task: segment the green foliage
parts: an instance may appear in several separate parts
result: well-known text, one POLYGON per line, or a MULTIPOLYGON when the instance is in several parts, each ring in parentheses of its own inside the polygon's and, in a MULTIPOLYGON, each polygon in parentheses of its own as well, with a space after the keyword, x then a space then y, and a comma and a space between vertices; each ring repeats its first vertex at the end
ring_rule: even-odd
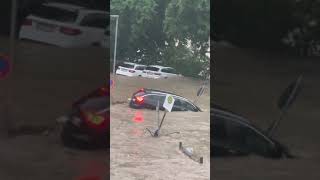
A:
POLYGON ((245 0, 238 1, 232 0, 224 0, 222 1, 214 1, 213 8, 213 16, 215 17, 214 26, 215 27, 214 32, 216 37, 230 41, 240 46, 244 47, 275 48, 281 46, 281 40, 292 27, 294 27, 294 22, 292 18, 292 14, 294 10, 294 0, 255 0, 257 1, 245 0))
MULTIPOLYGON (((209 61, 205 54, 209 46, 210 26, 210 0, 200 0, 196 1, 190 0, 111 0, 111 14, 116 14, 120 15, 119 24, 118 51, 117 56, 121 59, 127 59, 132 60, 141 59, 141 62, 147 64, 159 64, 156 62, 161 61, 166 65, 174 67, 184 75, 195 76, 201 71, 203 60, 209 61)), ((114 26, 111 26, 111 33, 113 34, 114 26)))

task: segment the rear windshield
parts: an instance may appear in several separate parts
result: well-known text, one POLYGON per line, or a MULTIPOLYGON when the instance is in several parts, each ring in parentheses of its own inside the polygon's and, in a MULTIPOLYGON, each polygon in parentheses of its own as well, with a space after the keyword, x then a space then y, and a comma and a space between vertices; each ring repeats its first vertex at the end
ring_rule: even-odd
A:
POLYGON ((85 103, 80 106, 81 109, 86 110, 101 111, 107 109, 109 106, 109 104, 106 97, 97 97, 99 98, 94 98, 88 99, 85 103))
POLYGON ((151 71, 158 71, 160 69, 156 67, 149 67, 151 66, 147 67, 144 69, 151 71))
POLYGON ((162 72, 169 73, 176 74, 176 73, 175 69, 171 68, 165 68, 161 70, 162 72))
POLYGON ((134 65, 123 63, 124 64, 120 64, 119 66, 132 69, 134 68, 134 65))
POLYGON ((35 9, 31 14, 38 17, 47 19, 54 20, 62 22, 75 22, 77 18, 78 14, 74 11, 70 11, 54 7, 44 6, 40 6, 40 7, 35 9))

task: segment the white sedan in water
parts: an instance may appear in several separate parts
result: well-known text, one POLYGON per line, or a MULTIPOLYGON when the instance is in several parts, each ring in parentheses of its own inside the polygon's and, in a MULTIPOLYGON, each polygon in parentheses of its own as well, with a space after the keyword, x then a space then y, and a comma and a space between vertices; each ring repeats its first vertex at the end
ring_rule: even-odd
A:
POLYGON ((146 67, 142 74, 142 78, 143 77, 156 79, 163 78, 167 79, 165 78, 177 77, 181 77, 182 75, 177 73, 175 69, 171 67, 167 67, 156 65, 152 65, 147 67, 146 67))
POLYGON ((35 9, 30 15, 26 17, 21 27, 19 34, 19 39, 26 39, 62 47, 87 47, 100 43, 105 36, 105 31, 107 27, 108 19, 109 14, 106 11, 94 10, 79 6, 69 4, 52 2, 42 4, 39 8, 35 9))
POLYGON ((116 69, 116 74, 119 75, 127 76, 132 77, 137 76, 141 76, 143 71, 144 70, 146 66, 144 65, 133 63, 128 62, 124 62, 119 65, 117 71, 116 69))

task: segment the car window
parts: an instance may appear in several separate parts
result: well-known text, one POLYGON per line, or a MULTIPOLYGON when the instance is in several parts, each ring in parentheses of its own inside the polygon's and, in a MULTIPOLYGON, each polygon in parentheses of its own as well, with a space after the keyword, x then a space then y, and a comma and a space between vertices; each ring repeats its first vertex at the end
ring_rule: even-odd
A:
POLYGON ((94 14, 90 14, 84 17, 80 24, 82 26, 92 27, 97 28, 101 28, 105 29, 107 27, 108 21, 107 16, 105 14, 101 14, 98 13, 94 14))
POLYGON ((158 100, 159 102, 159 106, 161 107, 164 101, 164 98, 160 97, 162 96, 151 94, 149 94, 145 96, 145 102, 148 106, 149 105, 154 108, 157 106, 158 100))
POLYGON ((134 65, 125 63, 121 63, 123 64, 119 64, 119 66, 132 69, 134 68, 134 65))
POLYGON ((143 66, 138 66, 134 69, 139 70, 144 70, 146 68, 143 66))
POLYGON ((91 98, 87 100, 84 104, 81 104, 80 108, 85 110, 89 110, 100 111, 106 109, 109 105, 109 104, 106 97, 99 97, 97 98, 91 98))
POLYGON ((158 69, 160 68, 149 66, 144 69, 151 71, 156 71, 156 72, 160 70, 158 69))
POLYGON ((169 73, 176 74, 176 70, 172 68, 164 68, 160 71, 162 72, 169 73))
POLYGON ((173 111, 186 111, 187 110, 185 106, 183 101, 182 100, 177 98, 178 99, 175 99, 173 107, 173 111))
POLYGON ((214 118, 213 117, 212 128, 212 133, 213 131, 212 136, 213 142, 218 141, 220 141, 227 138, 227 134, 226 129, 224 121, 225 123, 225 121, 219 117, 215 116, 213 116, 214 118))
POLYGON ((184 100, 181 100, 182 106, 188 111, 197 111, 197 109, 191 104, 189 104, 191 103, 184 100))
POLYGON ((230 144, 238 149, 244 149, 245 147, 245 139, 246 127, 240 123, 236 121, 228 120, 225 121, 226 126, 226 130, 228 138, 228 143, 230 143, 230 144))
POLYGON ((38 8, 35 8, 31 14, 38 17, 53 20, 63 22, 75 22, 78 16, 78 14, 76 11, 72 11, 66 10, 59 8, 47 6, 46 6, 43 5, 38 8))

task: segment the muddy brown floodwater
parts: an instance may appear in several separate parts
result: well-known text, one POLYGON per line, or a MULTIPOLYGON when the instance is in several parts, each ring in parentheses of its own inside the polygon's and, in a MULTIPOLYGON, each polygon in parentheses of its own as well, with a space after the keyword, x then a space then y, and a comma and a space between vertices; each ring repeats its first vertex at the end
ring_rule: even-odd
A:
POLYGON ((243 49, 221 49, 217 48, 215 54, 216 58, 216 83, 211 87, 215 89, 212 97, 216 103, 226 107, 247 117, 254 123, 260 127, 266 129, 272 120, 279 118, 280 112, 276 105, 279 97, 281 93, 290 82, 294 80, 302 73, 304 74, 302 90, 296 101, 290 109, 287 116, 280 124, 274 137, 287 146, 297 158, 293 159, 279 159, 273 160, 255 156, 220 158, 214 158, 211 163, 212 171, 211 178, 217 180, 227 179, 230 180, 282 180, 284 179, 297 180, 303 179, 314 180, 320 179, 319 167, 320 165, 320 136, 319 125, 320 113, 319 109, 320 105, 320 84, 319 86, 320 74, 319 72, 320 64, 319 58, 300 58, 281 56, 273 54, 267 55, 243 49))
MULTIPOLYGON (((115 104, 111 106, 111 145, 110 149, 111 169, 111 179, 118 180, 126 179, 135 180, 147 180, 151 179, 156 180, 179 179, 184 180, 206 180, 210 178, 210 123, 209 100, 210 98, 208 90, 199 100, 199 106, 205 111, 201 112, 172 112, 168 113, 162 127, 161 134, 166 134, 177 131, 181 134, 173 134, 166 136, 152 137, 146 128, 155 129, 157 125, 156 115, 156 111, 139 109, 139 110, 129 108, 127 99, 131 97, 132 93, 141 88, 152 88, 170 91, 186 97, 193 99, 201 82, 187 78, 179 79, 156 80, 140 78, 132 78, 116 76, 116 86, 112 94, 112 99, 115 104), (179 150, 179 142, 182 142, 184 147, 192 147, 196 157, 200 158, 202 156, 204 160, 203 164, 194 161, 188 157, 179 150)), ((161 118, 164 112, 160 112, 161 118)))

